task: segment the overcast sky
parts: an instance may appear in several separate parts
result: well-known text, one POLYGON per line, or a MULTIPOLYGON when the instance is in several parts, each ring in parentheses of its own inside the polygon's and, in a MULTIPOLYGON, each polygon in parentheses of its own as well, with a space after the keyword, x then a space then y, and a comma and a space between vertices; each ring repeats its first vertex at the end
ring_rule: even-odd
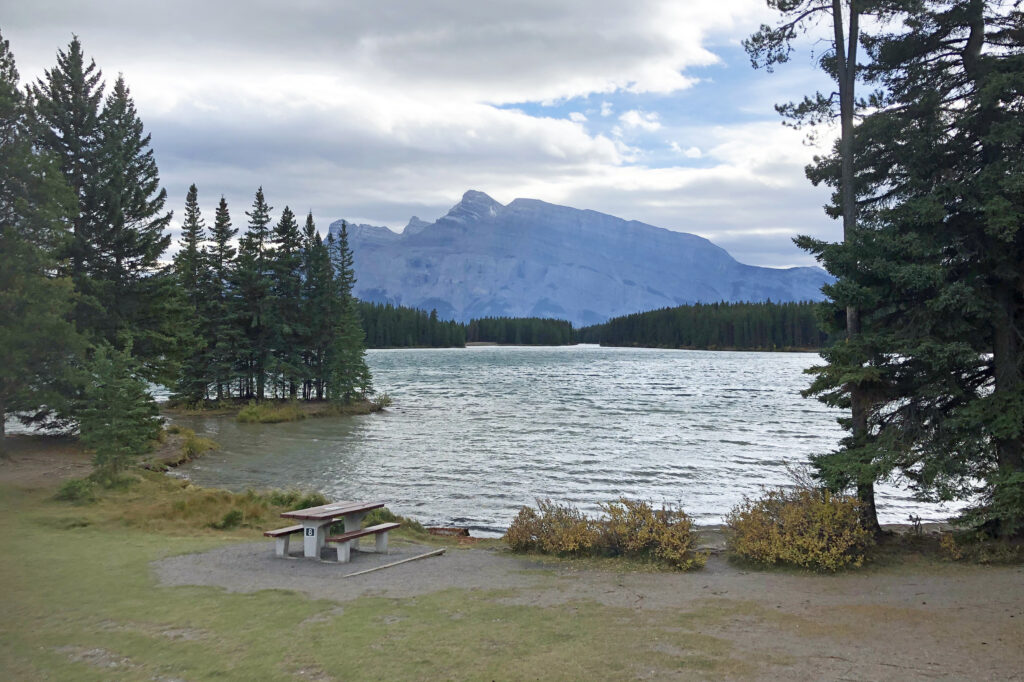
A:
POLYGON ((278 212, 287 204, 300 215, 311 209, 322 232, 337 218, 401 229, 413 214, 430 221, 444 214, 468 188, 485 191, 503 204, 522 196, 597 211, 708 237, 745 263, 774 266, 813 264, 789 239, 799 232, 837 240, 842 228, 821 212, 829 192, 809 185, 802 170, 818 150, 803 144, 804 133, 783 127, 772 106, 829 86, 813 68, 813 42, 773 74, 753 70, 739 43, 762 23, 775 20, 763 0, 544 0, 540 1, 408 0, 177 1, 109 0, 98 2, 0 0, 0 32, 10 43, 24 82, 42 76, 76 33, 111 85, 119 72, 125 76, 151 140, 175 218, 181 218, 187 186, 195 181, 208 222, 221 193, 228 199, 235 225, 242 226, 258 185, 278 212))

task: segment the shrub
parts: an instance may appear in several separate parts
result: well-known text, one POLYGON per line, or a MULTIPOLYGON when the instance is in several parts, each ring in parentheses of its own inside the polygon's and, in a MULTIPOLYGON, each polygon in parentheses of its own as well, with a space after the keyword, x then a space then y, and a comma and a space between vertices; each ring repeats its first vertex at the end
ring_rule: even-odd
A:
POLYGON ((60 485, 54 499, 80 504, 90 503, 96 501, 95 485, 92 480, 84 479, 68 479, 60 485))
POLYGON ((503 539, 514 552, 524 552, 533 550, 538 548, 539 518, 533 508, 527 506, 523 506, 509 527, 503 539))
POLYGON ((545 553, 564 555, 584 555, 592 552, 596 545, 598 536, 593 523, 589 520, 576 508, 569 504, 561 505, 548 500, 537 499, 539 514, 528 507, 523 507, 505 535, 505 539, 514 551, 524 551, 536 549, 545 553))
POLYGON ((592 522, 588 519, 575 507, 569 504, 562 505, 547 499, 543 500, 537 499, 537 505, 540 513, 537 532, 539 549, 545 553, 564 555, 586 555, 594 549, 598 539, 598 535, 592 522))
POLYGON ((663 504, 660 510, 655 510, 648 501, 621 498, 616 502, 600 505, 605 515, 600 524, 600 546, 610 554, 660 559, 682 570, 701 567, 706 563, 707 555, 694 552, 693 521, 679 508, 663 504))
POLYGON ((225 513, 221 520, 210 524, 211 527, 218 530, 227 530, 235 528, 241 524, 244 519, 244 513, 238 509, 232 509, 225 513))
POLYGON ((185 435, 184 442, 182 446, 182 452, 186 459, 191 459, 207 451, 219 449, 219 444, 211 439, 198 436, 190 430, 185 435))
POLYGON ((860 503, 853 497, 833 494, 826 490, 805 488, 789 489, 780 488, 766 491, 762 497, 755 500, 747 498, 730 512, 725 521, 733 532, 729 547, 739 556, 763 564, 785 563, 817 570, 833 571, 862 564, 865 550, 873 541, 871 534, 860 523, 860 503))
POLYGON ((393 400, 388 393, 381 393, 372 399, 372 402, 375 407, 379 409, 383 409, 389 407, 393 404, 393 400))
POLYGON ((413 519, 395 514, 390 510, 385 507, 370 511, 364 518, 363 523, 364 526, 370 526, 390 522, 396 522, 401 523, 404 529, 417 534, 427 534, 426 530, 421 523, 413 519))
POLYGON ((290 511, 328 504, 329 500, 322 494, 314 491, 310 492, 304 492, 296 489, 284 490, 275 489, 268 491, 265 495, 268 500, 272 505, 285 508, 286 511, 290 511))

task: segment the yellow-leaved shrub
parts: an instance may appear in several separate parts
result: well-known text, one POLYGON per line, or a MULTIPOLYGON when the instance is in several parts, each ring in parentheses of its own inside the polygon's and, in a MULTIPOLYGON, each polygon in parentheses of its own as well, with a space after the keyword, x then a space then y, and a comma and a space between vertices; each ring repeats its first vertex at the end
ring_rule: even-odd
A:
POLYGON ((681 510, 667 505, 656 511, 649 502, 621 498, 615 502, 600 505, 605 515, 597 520, 588 518, 573 506, 554 503, 549 500, 537 500, 538 510, 526 506, 522 507, 503 537, 513 551, 539 551, 544 553, 564 555, 618 555, 659 560, 684 570, 703 566, 708 555, 695 552, 692 520, 681 510))
POLYGON ((819 570, 833 571, 862 565, 865 550, 873 543, 873 537, 860 523, 860 504, 855 497, 835 494, 823 489, 802 488, 790 489, 779 488, 765 491, 762 497, 753 500, 746 498, 726 516, 726 523, 731 530, 730 549, 739 556, 759 563, 770 564, 783 563, 819 570))

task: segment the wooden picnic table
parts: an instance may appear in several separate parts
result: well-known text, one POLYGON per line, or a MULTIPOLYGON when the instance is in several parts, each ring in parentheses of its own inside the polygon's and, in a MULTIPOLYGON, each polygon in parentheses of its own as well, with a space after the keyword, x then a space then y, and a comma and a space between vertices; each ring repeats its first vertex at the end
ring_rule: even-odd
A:
MULTIPOLYGON (((281 513, 281 517, 297 519, 302 523, 304 556, 308 558, 319 558, 327 536, 327 530, 331 523, 343 518, 346 531, 359 530, 363 517, 370 511, 384 506, 384 502, 370 502, 340 501, 324 505, 281 513)), ((353 550, 358 546, 358 538, 351 540, 353 550)))

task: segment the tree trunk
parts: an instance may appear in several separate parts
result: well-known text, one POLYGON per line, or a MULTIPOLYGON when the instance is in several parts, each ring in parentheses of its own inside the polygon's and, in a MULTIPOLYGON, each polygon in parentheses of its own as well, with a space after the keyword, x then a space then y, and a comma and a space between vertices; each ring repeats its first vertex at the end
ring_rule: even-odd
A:
MULTIPOLYGON (((1021 371, 1021 344, 1016 332, 1016 308, 1015 293, 1010 285, 1002 284, 997 294, 997 301, 1000 308, 993 335, 993 358, 995 381, 994 396, 998 397, 1002 395, 1013 396, 1020 392, 1022 382, 1021 371)), ((1016 473, 1024 472, 1024 429, 1018 424, 1017 433, 996 439, 998 473, 1000 480, 1016 473)), ((997 523, 997 534, 1005 537, 1014 532, 1011 524, 997 523)), ((1000 483, 997 482, 994 494, 1000 496, 1000 483)))
MULTIPOLYGON (((857 215, 856 196, 854 189, 854 117, 857 47, 859 36, 859 9, 857 0, 850 0, 849 37, 844 32, 841 0, 832 0, 832 13, 840 104, 841 137, 840 142, 841 169, 840 192, 843 221, 843 241, 849 241, 857 227, 857 215)), ((851 384, 849 388, 851 400, 852 436, 857 444, 866 440, 868 433, 868 411, 870 406, 863 388, 856 384, 851 384)), ((874 477, 861 471, 857 484, 857 494, 862 506, 862 522, 867 529, 875 533, 880 531, 874 497, 874 477)), ((846 312, 846 336, 849 341, 858 335, 861 329, 859 312, 855 306, 848 306, 846 312)), ((866 470, 871 471, 870 463, 866 462, 866 470)))

